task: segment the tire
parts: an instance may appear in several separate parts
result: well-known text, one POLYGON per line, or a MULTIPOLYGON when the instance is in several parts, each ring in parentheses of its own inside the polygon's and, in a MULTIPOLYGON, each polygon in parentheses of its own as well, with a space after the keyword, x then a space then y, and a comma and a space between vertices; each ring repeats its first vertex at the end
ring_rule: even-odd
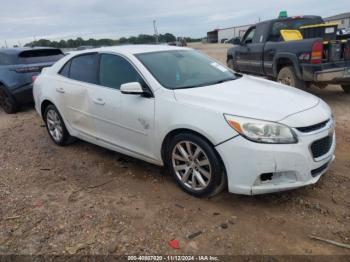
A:
POLYGON ((44 120, 46 127, 47 130, 50 137, 53 141, 56 144, 60 146, 65 146, 70 144, 75 141, 74 137, 70 136, 70 135, 59 112, 55 106, 51 104, 46 107, 44 113, 44 120))
POLYGON ((290 86, 295 87, 299 89, 305 89, 305 82, 297 77, 294 69, 293 66, 286 66, 281 69, 278 74, 277 81, 283 84, 290 86))
POLYGON ((343 89, 345 93, 350 94, 350 85, 342 85, 342 89, 343 89))
POLYGON ((230 69, 234 70, 234 61, 232 58, 228 59, 227 64, 227 65, 230 69))
POLYGON ((227 185, 227 180, 223 165, 221 160, 217 153, 211 144, 204 139, 196 135, 189 133, 177 134, 170 142, 166 151, 166 164, 170 169, 173 176, 181 189, 195 197, 206 197, 213 196, 221 192, 227 185))
POLYGON ((0 105, 7 114, 13 114, 17 112, 18 110, 18 106, 14 99, 6 93, 3 86, 0 86, 0 105))

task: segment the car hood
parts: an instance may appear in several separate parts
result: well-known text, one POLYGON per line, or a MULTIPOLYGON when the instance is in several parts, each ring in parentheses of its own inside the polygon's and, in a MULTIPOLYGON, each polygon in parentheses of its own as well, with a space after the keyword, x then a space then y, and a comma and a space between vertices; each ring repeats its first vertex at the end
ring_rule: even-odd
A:
POLYGON ((174 90, 175 98, 181 103, 190 104, 208 108, 228 114, 270 121, 279 121, 289 116, 309 109, 314 107, 319 103, 320 99, 303 91, 274 82, 259 78, 250 76, 244 76, 235 80, 215 85, 194 88, 174 90))

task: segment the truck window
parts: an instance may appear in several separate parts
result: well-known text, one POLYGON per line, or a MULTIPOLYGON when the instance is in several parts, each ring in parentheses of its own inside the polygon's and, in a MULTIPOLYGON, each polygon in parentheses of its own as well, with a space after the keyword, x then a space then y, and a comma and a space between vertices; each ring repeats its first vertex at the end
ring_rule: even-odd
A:
POLYGON ((266 41, 265 37, 267 28, 268 28, 268 24, 266 23, 261 23, 256 25, 256 28, 254 36, 253 43, 262 43, 266 41))
POLYGON ((296 19, 291 19, 279 21, 275 22, 273 25, 269 35, 268 41, 272 41, 277 42, 282 40, 280 33, 281 30, 285 30, 286 29, 291 30, 300 28, 302 26, 322 23, 322 19, 318 18, 300 18, 296 19))
POLYGON ((255 27, 251 28, 250 28, 245 35, 242 42, 246 44, 248 44, 252 43, 255 35, 256 29, 255 27))

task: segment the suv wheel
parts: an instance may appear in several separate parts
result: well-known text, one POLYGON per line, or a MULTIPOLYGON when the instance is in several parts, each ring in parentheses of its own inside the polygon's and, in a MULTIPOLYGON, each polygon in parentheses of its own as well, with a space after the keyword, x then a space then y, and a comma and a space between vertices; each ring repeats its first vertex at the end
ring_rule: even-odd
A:
POLYGON ((343 88, 344 92, 350 94, 350 85, 342 85, 342 90, 343 88))
POLYGON ((185 192, 197 197, 212 196, 217 194, 225 188, 226 184, 226 175, 224 172, 223 164, 212 146, 205 140, 198 136, 191 134, 179 134, 174 137, 170 143, 167 152, 167 164, 170 168, 177 183, 185 192))
POLYGON ((11 114, 13 114, 17 112, 18 107, 14 99, 8 95, 7 94, 2 86, 0 86, 0 105, 6 113, 11 114))
POLYGON ((75 138, 71 137, 67 130, 63 120, 57 109, 54 105, 50 105, 46 107, 44 114, 44 119, 47 130, 52 140, 58 145, 62 146, 70 144, 74 139, 75 138))
POLYGON ((296 74, 294 70, 293 66, 288 66, 281 69, 278 74, 277 81, 283 84, 301 89, 304 89, 305 87, 305 82, 297 78, 296 74))

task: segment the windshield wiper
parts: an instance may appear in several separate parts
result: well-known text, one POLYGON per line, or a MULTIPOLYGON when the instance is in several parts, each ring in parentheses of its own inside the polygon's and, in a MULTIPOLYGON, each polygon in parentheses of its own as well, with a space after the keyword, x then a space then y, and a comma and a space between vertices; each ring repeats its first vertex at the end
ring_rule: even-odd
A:
POLYGON ((213 85, 222 83, 235 80, 237 78, 227 78, 229 79, 225 79, 213 82, 207 85, 213 85))
POLYGON ((181 87, 175 88, 177 89, 181 89, 194 88, 198 87, 209 86, 218 84, 226 82, 235 80, 237 78, 227 78, 229 79, 224 79, 212 82, 205 83, 198 85, 193 85, 181 87))

